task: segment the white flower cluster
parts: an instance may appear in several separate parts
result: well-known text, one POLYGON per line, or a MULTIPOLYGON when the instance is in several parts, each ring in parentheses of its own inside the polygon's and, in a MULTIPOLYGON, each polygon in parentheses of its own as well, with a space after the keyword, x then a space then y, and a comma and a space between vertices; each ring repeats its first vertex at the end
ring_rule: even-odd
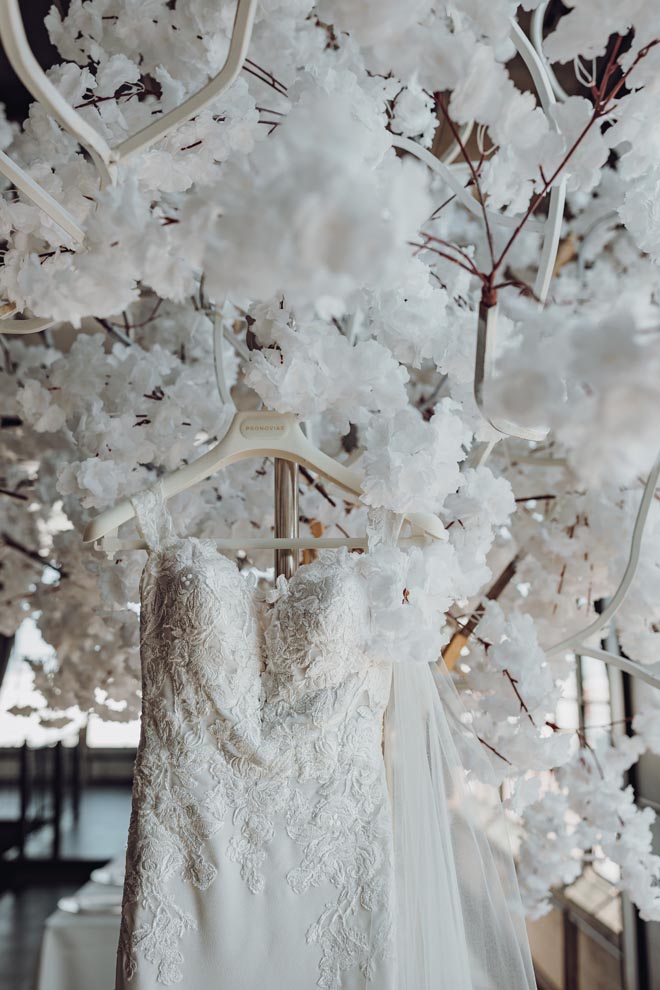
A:
POLYGON ((349 89, 307 89, 278 128, 275 141, 260 143, 251 156, 239 155, 228 164, 217 187, 210 191, 221 213, 210 229, 204 263, 209 291, 218 299, 227 295, 267 300, 280 291, 296 308, 320 304, 323 310, 341 312, 355 290, 386 285, 408 255, 406 247, 430 212, 430 201, 425 192, 426 169, 410 159, 399 161, 388 147, 387 133, 373 106, 367 107, 358 119, 355 113, 355 82, 349 89))
POLYGON ((559 876, 566 884, 579 876, 583 856, 599 850, 621 869, 621 886, 634 892, 635 902, 644 920, 655 920, 660 906, 660 857, 652 852, 654 812, 649 808, 640 809, 635 803, 632 786, 624 786, 625 773, 646 749, 643 738, 621 736, 614 744, 604 743, 597 746, 577 747, 571 759, 556 773, 556 787, 542 796, 526 810, 525 817, 528 827, 520 852, 523 879, 523 895, 537 906, 534 912, 537 916, 549 910, 547 886, 549 876, 559 876))
POLYGON ((365 433, 366 451, 362 460, 364 471, 363 498, 367 504, 385 506, 401 513, 414 512, 439 512, 446 497, 455 491, 461 482, 459 463, 464 457, 464 448, 470 440, 470 435, 459 415, 451 407, 456 405, 450 400, 444 400, 435 407, 434 416, 427 423, 415 409, 408 407, 394 417, 376 419, 365 433))
POLYGON ((319 414, 327 417, 330 426, 342 433, 347 433, 351 424, 364 425, 372 415, 380 412, 392 416, 407 405, 405 385, 408 378, 406 370, 393 357, 390 351, 373 339, 358 341, 353 344, 334 326, 318 321, 307 322, 299 330, 290 326, 289 314, 276 303, 256 307, 253 328, 259 339, 268 345, 265 349, 253 351, 244 381, 256 391, 267 406, 280 412, 296 412, 305 419, 319 414))

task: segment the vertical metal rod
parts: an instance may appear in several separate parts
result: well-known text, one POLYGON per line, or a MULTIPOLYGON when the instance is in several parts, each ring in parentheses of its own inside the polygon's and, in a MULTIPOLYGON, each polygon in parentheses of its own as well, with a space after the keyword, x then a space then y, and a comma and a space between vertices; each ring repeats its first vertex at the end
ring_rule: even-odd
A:
MULTIPOLYGON (((621 897, 622 929, 621 937, 622 951, 622 987, 626 990, 650 990, 649 956, 649 926, 641 920, 638 911, 627 894, 623 893, 621 897)), ((635 712, 633 692, 635 678, 608 665, 607 670, 610 688, 610 715, 613 723, 612 736, 631 734, 631 719, 635 712)), ((604 649, 615 654, 620 654, 620 644, 611 624, 601 643, 604 649)), ((640 798, 638 765, 632 765, 626 776, 626 783, 632 786, 638 803, 640 798)), ((608 605, 608 600, 604 599, 595 606, 599 612, 608 605)))
POLYGON ((19 859, 23 859, 25 852, 25 843, 28 831, 28 818, 30 803, 29 780, 29 767, 28 763, 30 755, 27 741, 25 741, 20 753, 20 807, 19 838, 18 855, 19 859))
POLYGON ((78 823, 80 815, 80 799, 81 777, 82 744, 81 739, 82 733, 75 747, 71 749, 72 760, 71 769, 71 789, 72 807, 74 822, 78 823))
MULTIPOLYGON (((274 466, 274 503, 275 537, 291 539, 299 537, 298 478, 298 464, 275 457, 274 466)), ((291 577, 298 567, 298 552, 293 550, 275 550, 275 577, 282 575, 287 579, 291 577)))
POLYGON ((54 861, 59 859, 61 847, 61 831, 64 787, 65 783, 64 778, 63 749, 61 739, 54 746, 54 762, 52 788, 53 799, 52 803, 53 825, 53 835, 51 856, 54 861))

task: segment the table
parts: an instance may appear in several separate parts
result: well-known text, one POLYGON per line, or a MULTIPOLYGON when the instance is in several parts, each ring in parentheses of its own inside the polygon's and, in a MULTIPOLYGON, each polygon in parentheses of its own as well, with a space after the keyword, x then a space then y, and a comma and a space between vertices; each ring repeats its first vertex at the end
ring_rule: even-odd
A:
MULTIPOLYGON (((101 913, 69 913, 58 909, 46 920, 34 990, 113 990, 115 983, 115 968, 120 919, 119 914, 101 913)), ((116 891, 118 902, 121 895, 120 889, 89 881, 75 894, 106 894, 110 891, 116 891)))

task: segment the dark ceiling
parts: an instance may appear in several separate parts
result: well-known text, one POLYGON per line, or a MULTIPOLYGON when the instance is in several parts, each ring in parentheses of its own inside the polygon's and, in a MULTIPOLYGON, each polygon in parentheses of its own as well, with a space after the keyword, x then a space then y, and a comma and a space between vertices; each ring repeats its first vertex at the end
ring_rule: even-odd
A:
MULTIPOLYGON (((51 46, 44 24, 44 18, 53 5, 53 0, 21 0, 21 10, 27 35, 36 58, 44 68, 48 68, 58 60, 58 52, 51 46)), ((7 115, 11 120, 22 121, 25 117, 32 98, 20 82, 9 64, 2 48, 0 46, 0 102, 5 104, 7 115)))

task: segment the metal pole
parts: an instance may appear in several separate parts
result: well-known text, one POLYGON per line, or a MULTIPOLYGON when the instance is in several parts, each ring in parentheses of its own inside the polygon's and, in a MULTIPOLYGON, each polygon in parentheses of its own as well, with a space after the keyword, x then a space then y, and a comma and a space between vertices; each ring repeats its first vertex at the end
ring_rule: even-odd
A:
POLYGON ((81 765, 82 753, 82 734, 81 732, 76 746, 71 749, 72 762, 71 767, 71 787, 72 807, 74 822, 78 823, 80 814, 81 765))
MULTIPOLYGON (((621 942, 622 952, 622 986, 627 990, 648 990, 648 963, 647 926, 641 919, 637 910, 627 894, 621 893, 622 924, 621 942)), ((611 717, 614 724, 612 730, 613 736, 630 734, 630 720, 635 712, 631 695, 633 678, 624 672, 608 666, 607 671, 610 688, 610 703, 611 717)), ((602 641, 603 648, 618 655, 620 649, 617 637, 611 627, 602 641)), ((637 766, 632 766, 626 776, 626 782, 632 785, 637 799, 639 802, 637 766)), ((604 600, 603 607, 608 603, 604 600)))
MULTIPOLYGON (((274 466, 274 503, 275 537, 291 539, 299 537, 298 482, 298 464, 275 457, 274 466)), ((291 577, 298 567, 298 555, 296 551, 285 549, 275 550, 275 577, 282 575, 287 579, 291 577)))
POLYGON ((63 800, 64 780, 63 749, 61 739, 55 745, 53 753, 54 759, 54 767, 52 787, 53 803, 53 830, 52 851, 51 855, 53 860, 59 860, 61 845, 61 823, 63 800))
POLYGON ((28 818, 30 803, 29 761, 30 755, 27 741, 25 741, 20 753, 20 809, 18 855, 19 859, 23 859, 25 854, 25 843, 28 831, 28 818))

